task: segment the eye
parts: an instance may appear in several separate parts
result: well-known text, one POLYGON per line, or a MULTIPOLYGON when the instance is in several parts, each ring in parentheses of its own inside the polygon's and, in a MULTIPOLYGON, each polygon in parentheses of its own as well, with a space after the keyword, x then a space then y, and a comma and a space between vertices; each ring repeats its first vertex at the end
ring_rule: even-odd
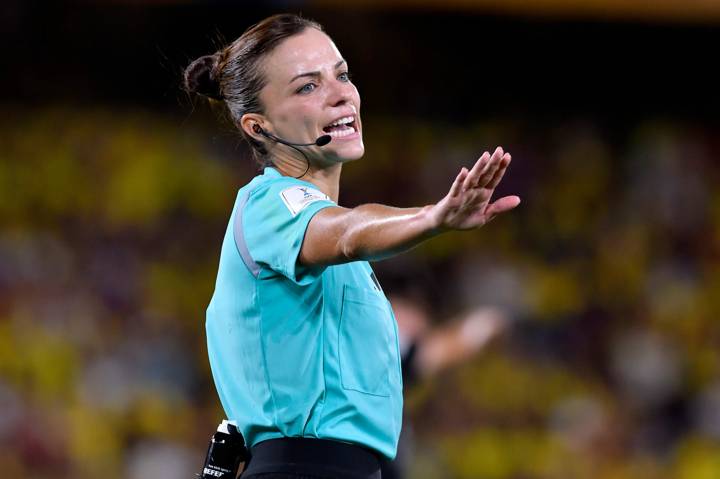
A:
POLYGON ((302 94, 307 94, 313 91, 316 87, 317 86, 313 83, 307 83, 297 90, 297 93, 302 94))
POLYGON ((349 72, 345 71, 347 72, 343 72, 338 75, 338 79, 343 82, 348 82, 351 80, 351 76, 349 72))

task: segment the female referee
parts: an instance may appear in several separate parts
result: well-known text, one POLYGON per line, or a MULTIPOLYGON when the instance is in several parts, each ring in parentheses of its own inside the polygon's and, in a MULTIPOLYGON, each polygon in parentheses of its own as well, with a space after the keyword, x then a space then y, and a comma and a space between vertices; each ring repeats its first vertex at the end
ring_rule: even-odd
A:
POLYGON ((242 478, 263 477, 290 478, 380 478, 379 456, 393 459, 401 426, 402 385, 396 323, 390 306, 368 262, 393 256, 445 231, 474 229, 520 204, 517 195, 489 201, 512 158, 500 148, 483 154, 470 170, 463 167, 440 202, 419 208, 397 208, 372 203, 349 209, 338 205, 340 175, 344 164, 364 155, 359 93, 349 78, 348 64, 319 24, 294 15, 284 14, 270 17, 249 28, 241 37, 214 54, 196 59, 185 71, 186 90, 223 102, 243 137, 247 139, 264 171, 239 190, 223 242, 215 290, 207 310, 206 328, 209 358, 216 387, 227 417, 238 426, 252 452, 242 478))

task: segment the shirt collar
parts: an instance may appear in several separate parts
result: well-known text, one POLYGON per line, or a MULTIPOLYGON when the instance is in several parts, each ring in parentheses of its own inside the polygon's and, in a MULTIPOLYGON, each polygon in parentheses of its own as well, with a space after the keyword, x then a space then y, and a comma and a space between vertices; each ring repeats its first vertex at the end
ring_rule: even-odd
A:
POLYGON ((265 167, 263 171, 263 175, 269 177, 274 178, 281 177, 282 175, 278 170, 273 167, 265 167))

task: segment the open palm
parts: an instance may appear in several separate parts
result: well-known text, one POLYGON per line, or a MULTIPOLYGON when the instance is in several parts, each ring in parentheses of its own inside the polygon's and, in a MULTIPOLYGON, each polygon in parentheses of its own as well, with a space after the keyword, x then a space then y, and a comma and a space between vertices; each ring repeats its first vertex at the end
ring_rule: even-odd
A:
POLYGON ((433 208, 437 224, 443 229, 451 229, 464 230, 480 227, 490 221, 497 215, 515 208, 520 202, 520 198, 516 196, 507 196, 490 203, 491 198, 511 161, 511 155, 498 146, 491 156, 487 151, 479 158, 471 170, 463 167, 453 183, 448 194, 438 203, 433 208))

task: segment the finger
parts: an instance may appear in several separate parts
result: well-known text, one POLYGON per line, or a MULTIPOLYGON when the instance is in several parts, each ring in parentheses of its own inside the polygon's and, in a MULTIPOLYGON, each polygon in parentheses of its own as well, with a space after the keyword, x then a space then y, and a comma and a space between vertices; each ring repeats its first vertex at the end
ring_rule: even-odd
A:
POLYGON ((490 154, 486 150, 481 156, 472 167, 464 181, 463 188, 465 190, 472 188, 474 188, 476 183, 479 176, 485 168, 490 158, 490 154))
POLYGON ((490 181, 488 182, 487 187, 489 189, 495 189, 501 180, 504 175, 507 168, 511 161, 511 155, 507 152, 502 158, 499 165, 498 169, 490 181))
POLYGON ((486 150, 476 162, 472 169, 469 172, 463 184, 463 189, 467 190, 471 188, 474 188, 480 175, 485 168, 487 163, 490 159, 490 154, 486 150))
POLYGON ((521 200, 518 196, 512 195, 510 196, 503 197, 490 204, 486 210, 486 215, 491 219, 495 216, 510 210, 518 206, 521 200))
POLYGON ((502 148, 498 147, 493 154, 484 172, 480 176, 476 186, 482 188, 487 187, 488 184, 492 179, 500 167, 500 163, 503 157, 503 152, 502 148))
POLYGON ((462 167, 459 173, 453 183, 450 190, 449 195, 452 197, 457 197, 460 193, 462 189, 463 182, 466 177, 468 173, 468 168, 462 167))

